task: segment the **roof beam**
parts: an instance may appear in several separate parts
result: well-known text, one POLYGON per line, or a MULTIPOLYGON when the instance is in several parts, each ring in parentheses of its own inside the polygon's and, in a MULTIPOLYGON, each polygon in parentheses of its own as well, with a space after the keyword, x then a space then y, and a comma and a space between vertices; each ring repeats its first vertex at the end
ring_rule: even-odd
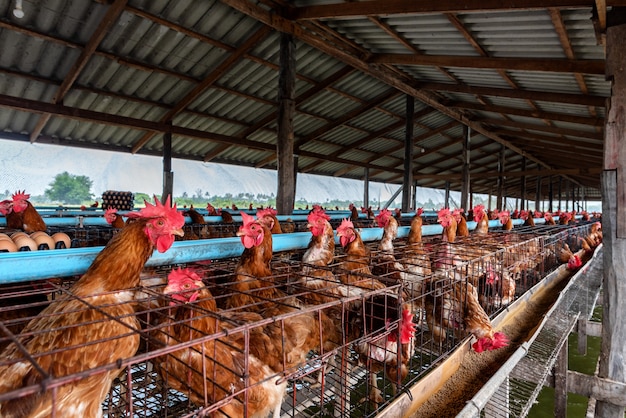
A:
POLYGON ((438 55, 404 54, 377 54, 369 57, 367 62, 381 64, 406 65, 419 65, 443 67, 451 67, 529 71, 554 72, 562 73, 605 74, 604 60, 549 59, 517 58, 501 58, 460 56, 438 55))
POLYGON ((476 119, 481 123, 494 126, 495 128, 503 126, 535 131, 551 133, 566 136, 571 136, 579 138, 586 138, 601 141, 603 140, 603 134, 600 132, 588 132, 575 129, 559 128, 548 126, 498 119, 485 118, 483 119, 476 119))
MULTIPOLYGON (((210 87, 230 68, 237 63, 244 54, 269 34, 270 30, 267 26, 263 26, 251 36, 236 50, 230 54, 206 77, 186 94, 176 105, 160 118, 161 122, 171 121, 176 115, 183 111, 197 98, 210 87)), ((133 154, 138 152, 155 134, 148 132, 136 142, 131 151, 133 154)))
MULTIPOLYGON (((560 175, 583 175, 598 174, 602 172, 602 167, 600 167, 586 169, 582 168, 566 169, 538 170, 512 171, 503 172, 502 174, 493 171, 482 173, 471 172, 469 176, 473 179, 482 179, 499 177, 501 175, 505 177, 539 176, 560 175)), ((445 174, 413 174, 416 179, 456 180, 460 178, 461 174, 460 172, 459 173, 445 174)))
POLYGON ((443 92, 457 92, 470 94, 523 99, 530 100, 572 104, 590 106, 605 107, 606 98, 601 96, 579 94, 559 93, 536 91, 526 90, 471 86, 465 85, 430 82, 420 84, 419 89, 423 90, 443 92))
POLYGON ((540 110, 530 109, 529 110, 511 107, 492 105, 488 106, 480 103, 476 103, 456 101, 446 103, 451 107, 455 107, 464 109, 498 113, 505 115, 512 115, 538 119, 542 119, 594 126, 599 127, 604 127, 604 118, 598 117, 583 117, 575 115, 551 112, 545 112, 540 110))
MULTIPOLYGON (((76 60, 53 97, 51 101, 54 104, 61 102, 93 55, 97 48, 108 32, 111 27, 117 20, 123 11, 128 0, 116 0, 109 8, 88 42, 83 49, 78 59, 76 60)), ((50 114, 41 115, 30 135, 30 141, 35 142, 37 138, 49 120, 51 116, 50 114)))
POLYGON ((572 8, 589 7, 589 1, 581 0, 553 0, 549 1, 537 0, 467 0, 463 1, 451 0, 440 0, 436 2, 421 0, 371 0, 371 1, 339 3, 294 8, 289 14, 289 18, 296 20, 327 19, 376 15, 379 16, 436 13, 465 13, 473 11, 522 10, 543 9, 547 7, 566 8, 572 8))

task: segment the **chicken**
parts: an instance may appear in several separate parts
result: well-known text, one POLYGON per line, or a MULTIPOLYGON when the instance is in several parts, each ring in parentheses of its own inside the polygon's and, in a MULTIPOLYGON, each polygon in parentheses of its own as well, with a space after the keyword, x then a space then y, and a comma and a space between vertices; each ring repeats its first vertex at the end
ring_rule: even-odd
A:
POLYGON ((122 215, 118 214, 116 208, 110 208, 105 210, 104 219, 105 217, 106 222, 112 226, 113 228, 117 228, 119 229, 123 228, 125 224, 122 215))
POLYGON ((333 262, 335 255, 335 247, 334 232, 329 222, 331 218, 319 206, 311 211, 307 217, 307 226, 310 230, 312 235, 307 248, 302 258, 302 278, 301 283, 304 287, 313 291, 305 296, 306 303, 313 304, 331 302, 337 300, 337 297, 349 296, 348 292, 335 277, 329 266, 333 262))
POLYGON ((396 261, 393 242, 396 238, 398 233, 398 223, 396 219, 388 209, 384 209, 379 212, 375 219, 379 227, 384 229, 382 237, 378 244, 377 249, 376 256, 373 260, 372 273, 376 276, 383 277, 388 281, 392 283, 400 283, 402 280, 401 272, 404 270, 402 265, 396 261))
POLYGON ((344 284, 370 290, 382 289, 386 287, 383 283, 373 277, 370 267, 370 251, 364 244, 358 232, 350 220, 344 219, 341 224, 337 229, 337 233, 340 243, 344 250, 344 254, 339 261, 337 265, 339 280, 344 284))
POLYGON ((52 302, 36 317, 32 319, 17 338, 20 346, 12 342, 1 354, 0 373, 3 377, 0 383, 0 394, 30 385, 43 383, 51 377, 58 378, 84 372, 83 378, 75 379, 53 391, 44 391, 5 401, 0 404, 0 415, 4 417, 37 417, 50 416, 54 410, 57 416, 70 417, 102 417, 101 404, 107 395, 112 382, 122 370, 122 362, 116 367, 102 367, 133 356, 139 347, 139 332, 140 326, 131 303, 134 292, 129 290, 139 285, 141 271, 155 248, 160 252, 166 252, 174 241, 174 236, 182 234, 184 219, 174 207, 169 209, 169 197, 164 205, 157 200, 155 205, 146 202, 146 207, 137 213, 128 213, 135 220, 114 236, 97 256, 84 275, 65 293, 52 302), (38 360, 35 364, 24 356, 23 349, 38 360), (100 372, 84 373, 95 368, 102 368, 100 372))
POLYGON ((567 265, 567 269, 573 271, 578 270, 583 264, 579 254, 573 253, 567 243, 563 243, 558 256, 559 261, 567 265))
POLYGON ((226 300, 226 307, 230 309, 245 307, 245 310, 258 312, 277 302, 293 306, 295 299, 291 298, 278 288, 278 284, 274 282, 273 275, 270 264, 273 255, 272 250, 272 235, 269 228, 245 212, 240 212, 244 223, 237 232, 245 248, 235 268, 235 280, 231 287, 232 295, 226 300))
MULTIPOLYGON (((156 363, 156 369, 161 376, 172 388, 188 395, 192 402, 198 405, 205 405, 205 396, 209 406, 232 396, 232 400, 223 404, 215 416, 234 417, 267 417, 272 411, 275 418, 280 417, 280 407, 286 390, 286 381, 280 382, 276 371, 255 354, 253 350, 275 355, 276 348, 282 351, 282 345, 272 347, 270 338, 262 332, 262 328, 254 327, 249 329, 249 353, 245 349, 244 332, 234 332, 223 338, 206 341, 206 337, 220 331, 235 328, 236 324, 211 314, 218 312, 215 300, 198 275, 189 269, 172 271, 168 277, 168 284, 163 293, 172 297, 175 306, 173 314, 151 333, 167 347, 203 338, 203 342, 178 350, 160 358, 156 363), (190 308, 190 303, 198 307, 198 312, 190 308)), ((239 313, 235 318, 242 319, 243 324, 257 322, 263 319, 258 313, 239 313)))
POLYGON ((367 399, 373 403, 375 410, 383 400, 382 393, 378 387, 376 374, 385 369, 385 375, 393 384, 394 395, 398 390, 401 383, 408 374, 408 363, 415 349, 415 333, 416 325, 413 321, 413 314, 407 304, 400 305, 397 294, 381 293, 369 297, 364 300, 359 310, 351 313, 348 318, 350 339, 355 341, 354 348, 358 355, 358 363, 366 368, 369 376, 370 388, 367 399))
POLYGON ((219 237, 219 234, 214 227, 208 225, 203 215, 196 210, 192 204, 189 209, 184 211, 183 215, 191 217, 191 225, 185 225, 184 229, 185 231, 185 239, 189 240, 206 239, 219 237))
POLYGON ((456 235, 462 237, 469 237, 469 231, 467 225, 466 219, 464 214, 464 210, 462 209, 455 209, 452 214, 456 220, 457 226, 456 235))
POLYGON ((548 225, 556 225, 556 223, 554 219, 553 220, 553 215, 549 212, 546 211, 544 214, 545 224, 548 225))
POLYGON ((503 225, 502 230, 504 230, 509 231, 513 229, 513 224, 512 220, 510 216, 510 212, 506 210, 505 210, 498 213, 498 217, 500 221, 501 224, 503 225))
POLYGON ((31 196, 23 191, 18 191, 12 195, 12 205, 5 215, 8 228, 20 229, 27 233, 30 233, 38 231, 46 231, 47 227, 42 217, 28 200, 31 196))
POLYGON ((479 277, 477 285, 477 290, 481 306, 487 311, 491 311, 496 310, 513 302, 515 296, 516 286, 516 282, 507 270, 503 269, 499 266, 495 266, 491 263, 487 263, 484 274, 479 277))
POLYGON ((476 342, 472 346, 476 352, 497 349, 508 345, 508 339, 503 333, 495 332, 488 316, 480 304, 476 287, 470 283, 452 276, 449 270, 445 269, 437 271, 438 279, 428 283, 428 290, 425 296, 426 319, 435 342, 440 344, 444 342, 447 336, 447 329, 451 329, 458 339, 470 334, 476 338, 476 342))
POLYGON ((559 224, 562 225, 567 225, 572 221, 573 217, 571 213, 567 212, 561 212, 559 216, 559 224))
POLYGON ((261 209, 257 210, 256 216, 258 221, 267 226, 272 234, 282 234, 283 231, 277 217, 277 210, 270 208, 265 209, 261 209))
POLYGON ((533 227, 535 226, 534 219, 532 213, 533 212, 521 210, 520 213, 519 218, 525 221, 523 225, 525 226, 529 226, 533 227))
POLYGON ((484 210, 484 205, 478 205, 473 208, 474 221, 477 222, 476 226, 473 232, 475 234, 479 234, 483 235, 489 233, 489 221, 487 216, 484 210))
POLYGON ((421 216, 423 211, 420 207, 412 218, 406 246, 402 254, 401 263, 403 266, 403 281, 405 288, 410 296, 410 300, 414 307, 419 324, 421 317, 419 309, 423 307, 423 287, 425 282, 430 279, 432 274, 431 265, 430 254, 422 241, 422 230, 423 220, 421 216))

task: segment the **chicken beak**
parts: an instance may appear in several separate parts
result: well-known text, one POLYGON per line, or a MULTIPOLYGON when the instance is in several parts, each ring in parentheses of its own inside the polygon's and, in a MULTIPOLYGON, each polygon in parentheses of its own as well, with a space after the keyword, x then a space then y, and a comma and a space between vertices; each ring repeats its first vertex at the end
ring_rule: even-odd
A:
POLYGON ((172 235, 176 235, 182 237, 184 236, 184 232, 183 229, 176 229, 172 230, 172 235))

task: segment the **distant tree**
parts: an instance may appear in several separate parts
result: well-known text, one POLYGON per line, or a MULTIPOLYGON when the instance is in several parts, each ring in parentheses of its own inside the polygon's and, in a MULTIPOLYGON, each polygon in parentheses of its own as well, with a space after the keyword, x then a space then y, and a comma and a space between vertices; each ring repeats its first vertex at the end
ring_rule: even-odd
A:
POLYGON ((93 199, 93 195, 90 191, 93 183, 87 176, 81 176, 69 174, 67 171, 56 175, 53 181, 49 184, 50 188, 44 191, 46 197, 50 200, 68 204, 79 204, 93 199))

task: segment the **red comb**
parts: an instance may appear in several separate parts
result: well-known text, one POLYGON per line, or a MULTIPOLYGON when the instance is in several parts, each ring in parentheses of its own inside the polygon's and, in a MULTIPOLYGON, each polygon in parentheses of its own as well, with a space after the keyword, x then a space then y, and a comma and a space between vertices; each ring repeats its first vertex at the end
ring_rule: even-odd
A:
POLYGON ((391 216, 391 212, 387 209, 384 209, 380 211, 380 212, 375 218, 377 223, 380 228, 384 227, 388 222, 391 216))
POLYGON ((254 222, 255 222, 255 220, 254 216, 248 214, 242 211, 240 213, 242 217, 243 223, 244 226, 248 225, 254 222))
POLYGON ((260 219, 264 217, 265 216, 275 216, 277 215, 277 211, 276 209, 268 208, 266 209, 258 209, 256 215, 257 219, 260 219))
POLYGON ((11 196, 14 201, 20 201, 27 200, 30 198, 30 194, 26 194, 25 191, 26 190, 20 191, 19 190, 11 196))
POLYGON ((416 214, 417 216, 421 216, 422 215, 424 211, 423 208, 421 208, 421 207, 417 209, 416 214))
POLYGON ((472 346, 477 353, 480 353, 484 351, 489 351, 508 346, 509 342, 508 338, 505 334, 500 332, 494 333, 493 339, 486 337, 477 340, 472 346))
POLYGON ((343 230, 345 230, 349 228, 354 228, 354 226, 352 222, 348 219, 343 219, 341 224, 340 225, 337 229, 338 231, 343 230))

